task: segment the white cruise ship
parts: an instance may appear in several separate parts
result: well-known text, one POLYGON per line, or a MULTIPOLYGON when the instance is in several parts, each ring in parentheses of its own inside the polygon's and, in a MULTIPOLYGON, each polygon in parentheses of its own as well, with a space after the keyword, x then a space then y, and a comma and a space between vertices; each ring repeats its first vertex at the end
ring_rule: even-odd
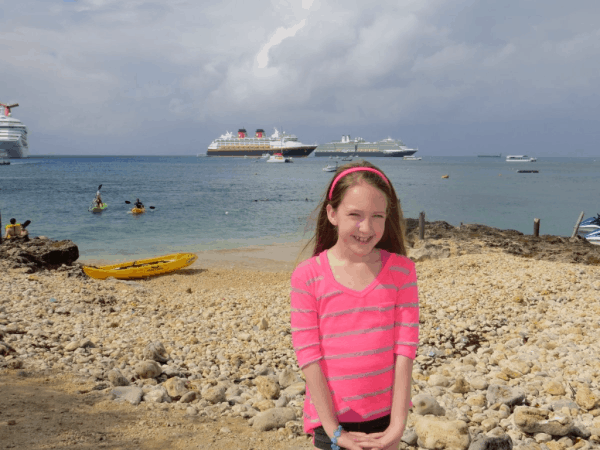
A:
POLYGON ((27 138, 27 128, 22 122, 17 119, 11 117, 11 108, 19 106, 17 103, 11 105, 0 103, 0 156, 11 158, 24 158, 28 157, 29 153, 27 138))
POLYGON ((318 145, 306 145, 298 141, 298 138, 292 134, 280 133, 276 128, 272 136, 266 136, 263 129, 257 129, 254 136, 248 136, 246 129, 240 128, 236 137, 229 131, 213 141, 209 146, 207 152, 207 156, 253 157, 270 156, 276 153, 280 153, 285 157, 291 156, 296 157, 307 157, 318 145))

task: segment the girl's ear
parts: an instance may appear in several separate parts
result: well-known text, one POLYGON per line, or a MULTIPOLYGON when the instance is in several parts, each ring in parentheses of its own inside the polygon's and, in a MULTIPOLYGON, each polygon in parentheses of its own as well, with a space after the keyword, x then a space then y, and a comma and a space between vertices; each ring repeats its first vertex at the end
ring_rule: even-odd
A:
POLYGON ((337 226, 337 213, 335 209, 329 204, 326 207, 327 215, 328 219, 333 226, 337 226))

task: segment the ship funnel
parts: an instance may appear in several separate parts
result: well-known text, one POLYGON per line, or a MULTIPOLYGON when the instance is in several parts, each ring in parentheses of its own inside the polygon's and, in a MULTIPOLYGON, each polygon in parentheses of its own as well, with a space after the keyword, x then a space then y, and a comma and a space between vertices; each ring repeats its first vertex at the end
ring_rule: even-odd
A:
POLYGON ((262 129, 257 129, 255 133, 255 137, 260 138, 262 138, 264 135, 265 131, 262 129))
POLYGON ((247 133, 246 129, 243 128, 238 130, 238 138, 242 139, 246 137, 246 133, 247 133))
POLYGON ((4 107, 4 115, 7 116, 11 116, 11 108, 18 107, 19 105, 18 103, 10 104, 10 105, 8 104, 0 103, 0 106, 4 107))

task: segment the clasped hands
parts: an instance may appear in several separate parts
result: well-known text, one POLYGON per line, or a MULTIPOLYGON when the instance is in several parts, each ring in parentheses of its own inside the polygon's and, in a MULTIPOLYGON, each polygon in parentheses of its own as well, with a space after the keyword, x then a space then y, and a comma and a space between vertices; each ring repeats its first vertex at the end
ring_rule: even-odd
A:
POLYGON ((341 435, 338 439, 338 443, 339 447, 351 450, 397 450, 400 441, 404 432, 404 427, 388 427, 384 432, 373 433, 353 432, 343 431, 341 435))

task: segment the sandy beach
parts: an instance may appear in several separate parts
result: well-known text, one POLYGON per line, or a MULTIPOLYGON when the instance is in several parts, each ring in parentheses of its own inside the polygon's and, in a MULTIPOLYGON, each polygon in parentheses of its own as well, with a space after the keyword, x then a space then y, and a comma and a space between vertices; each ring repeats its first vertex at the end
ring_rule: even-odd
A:
MULTIPOLYGON (((289 321, 289 277, 303 243, 203 252, 193 266, 173 274, 130 282, 92 280, 59 270, 27 273, 0 260, 3 275, 0 287, 0 438, 2 448, 219 449, 295 449, 312 448, 301 426, 304 384, 292 350, 289 321)), ((431 240, 410 249, 417 263, 421 304, 421 342, 413 373, 413 406, 402 448, 483 448, 493 442, 519 449, 588 449, 600 447, 600 350, 597 337, 600 326, 600 266, 522 257, 472 242, 468 253, 453 241, 431 240)))

